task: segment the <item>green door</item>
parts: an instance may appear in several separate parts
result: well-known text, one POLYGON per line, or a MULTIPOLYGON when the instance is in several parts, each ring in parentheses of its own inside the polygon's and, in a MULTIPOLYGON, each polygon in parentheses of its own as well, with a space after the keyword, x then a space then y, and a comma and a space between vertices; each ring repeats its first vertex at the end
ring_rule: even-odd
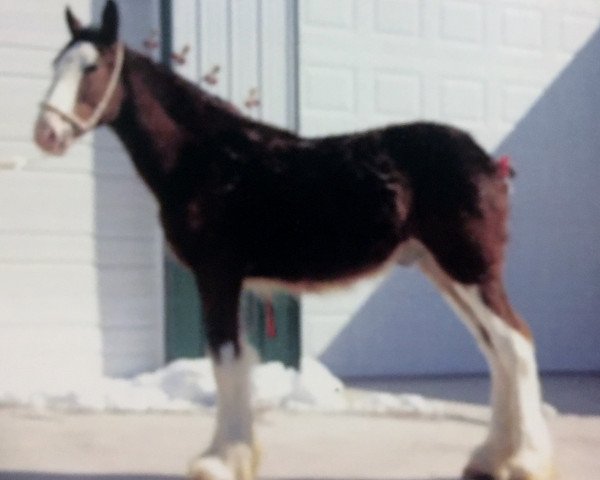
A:
MULTIPOLYGON (((298 300, 293 296, 283 293, 275 293, 270 300, 264 300, 250 292, 244 292, 240 306, 241 318, 245 321, 247 334, 251 342, 259 352, 263 361, 280 361, 287 366, 298 368, 300 359, 300 309, 298 300)), ((181 358, 195 358, 207 354, 205 337, 200 315, 200 302, 193 276, 189 271, 178 264, 176 260, 168 256, 165 263, 166 283, 166 354, 169 361, 181 358)))
POLYGON ((171 361, 180 358, 195 358, 205 355, 206 341, 202 331, 199 297, 197 293, 195 281, 190 271, 184 268, 171 256, 167 255, 165 260, 166 316, 166 352, 167 360, 171 361))

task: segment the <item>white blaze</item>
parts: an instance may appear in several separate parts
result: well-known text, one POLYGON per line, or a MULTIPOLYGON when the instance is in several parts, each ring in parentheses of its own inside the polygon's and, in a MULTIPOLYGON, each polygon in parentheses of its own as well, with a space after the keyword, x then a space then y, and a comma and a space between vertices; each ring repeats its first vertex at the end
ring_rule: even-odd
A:
POLYGON ((62 112, 73 112, 76 102, 78 90, 83 74, 84 69, 97 61, 99 54, 96 48, 89 42, 78 42, 71 47, 59 58, 55 67, 55 71, 53 80, 44 102, 62 112))

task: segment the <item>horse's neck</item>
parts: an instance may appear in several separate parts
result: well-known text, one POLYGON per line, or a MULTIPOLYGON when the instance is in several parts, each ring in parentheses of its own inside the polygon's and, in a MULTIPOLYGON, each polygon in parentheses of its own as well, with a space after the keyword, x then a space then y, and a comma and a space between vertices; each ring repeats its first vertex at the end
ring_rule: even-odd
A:
POLYGON ((182 160, 182 150, 192 145, 201 146, 207 137, 213 134, 218 125, 231 124, 231 120, 237 117, 224 103, 217 101, 187 82, 138 54, 128 51, 124 73, 125 95, 119 116, 111 125, 128 150, 137 169, 153 191, 160 197, 163 191, 168 188, 170 174, 176 170, 182 160))

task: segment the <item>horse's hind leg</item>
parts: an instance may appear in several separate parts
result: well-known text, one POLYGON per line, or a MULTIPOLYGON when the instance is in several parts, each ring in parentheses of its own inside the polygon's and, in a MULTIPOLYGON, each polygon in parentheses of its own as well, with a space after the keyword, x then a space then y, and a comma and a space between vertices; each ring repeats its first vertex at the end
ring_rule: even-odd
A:
POLYGON ((506 302, 501 284, 491 285, 487 283, 469 286, 452 279, 439 265, 432 255, 427 254, 420 259, 420 267, 441 291, 443 295, 475 337, 489 364, 492 383, 491 400, 492 414, 490 427, 487 439, 474 453, 464 472, 465 478, 486 480, 544 480, 552 478, 551 444, 549 434, 542 412, 542 403, 533 343, 524 322, 516 317, 511 319, 501 316, 503 311, 511 311, 510 305, 506 302), (490 301, 485 291, 493 288, 497 297, 490 301))
MULTIPOLYGON (((542 401, 533 342, 529 329, 523 320, 514 312, 507 299, 502 280, 502 267, 506 237, 505 231, 506 205, 493 196, 488 198, 483 195, 482 218, 473 219, 473 225, 463 224, 470 230, 462 253, 480 258, 482 269, 474 282, 457 281, 457 272, 449 273, 452 268, 442 267, 438 257, 448 264, 443 252, 435 252, 429 245, 428 252, 419 259, 420 268, 432 281, 475 337, 489 365, 492 383, 491 394, 492 417, 487 439, 473 454, 464 471, 464 478, 483 480, 546 480, 553 477, 551 440, 542 411, 542 401)), ((475 274, 470 263, 468 275, 475 274)))

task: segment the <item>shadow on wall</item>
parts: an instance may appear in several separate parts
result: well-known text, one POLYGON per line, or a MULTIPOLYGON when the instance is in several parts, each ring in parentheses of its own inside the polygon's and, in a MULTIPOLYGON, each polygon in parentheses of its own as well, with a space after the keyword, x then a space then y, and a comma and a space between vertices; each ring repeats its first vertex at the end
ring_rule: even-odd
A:
MULTIPOLYGON (((531 325, 537 340, 540 368, 546 371, 600 371, 600 350, 596 347, 600 334, 600 157, 600 30, 589 41, 542 95, 497 149, 497 154, 509 154, 517 171, 511 228, 512 236, 507 265, 507 285, 513 303, 531 325)), ((375 293, 325 351, 321 359, 339 375, 376 375, 484 372, 486 368, 474 342, 439 297, 415 269, 397 270, 375 293)))
POLYGON ((546 370, 600 371, 600 351, 597 344, 600 333, 600 41, 599 30, 499 147, 498 151, 512 155, 518 172, 512 222, 513 239, 510 249, 507 275, 509 290, 514 303, 533 326, 538 343, 538 354, 542 368, 546 370))

